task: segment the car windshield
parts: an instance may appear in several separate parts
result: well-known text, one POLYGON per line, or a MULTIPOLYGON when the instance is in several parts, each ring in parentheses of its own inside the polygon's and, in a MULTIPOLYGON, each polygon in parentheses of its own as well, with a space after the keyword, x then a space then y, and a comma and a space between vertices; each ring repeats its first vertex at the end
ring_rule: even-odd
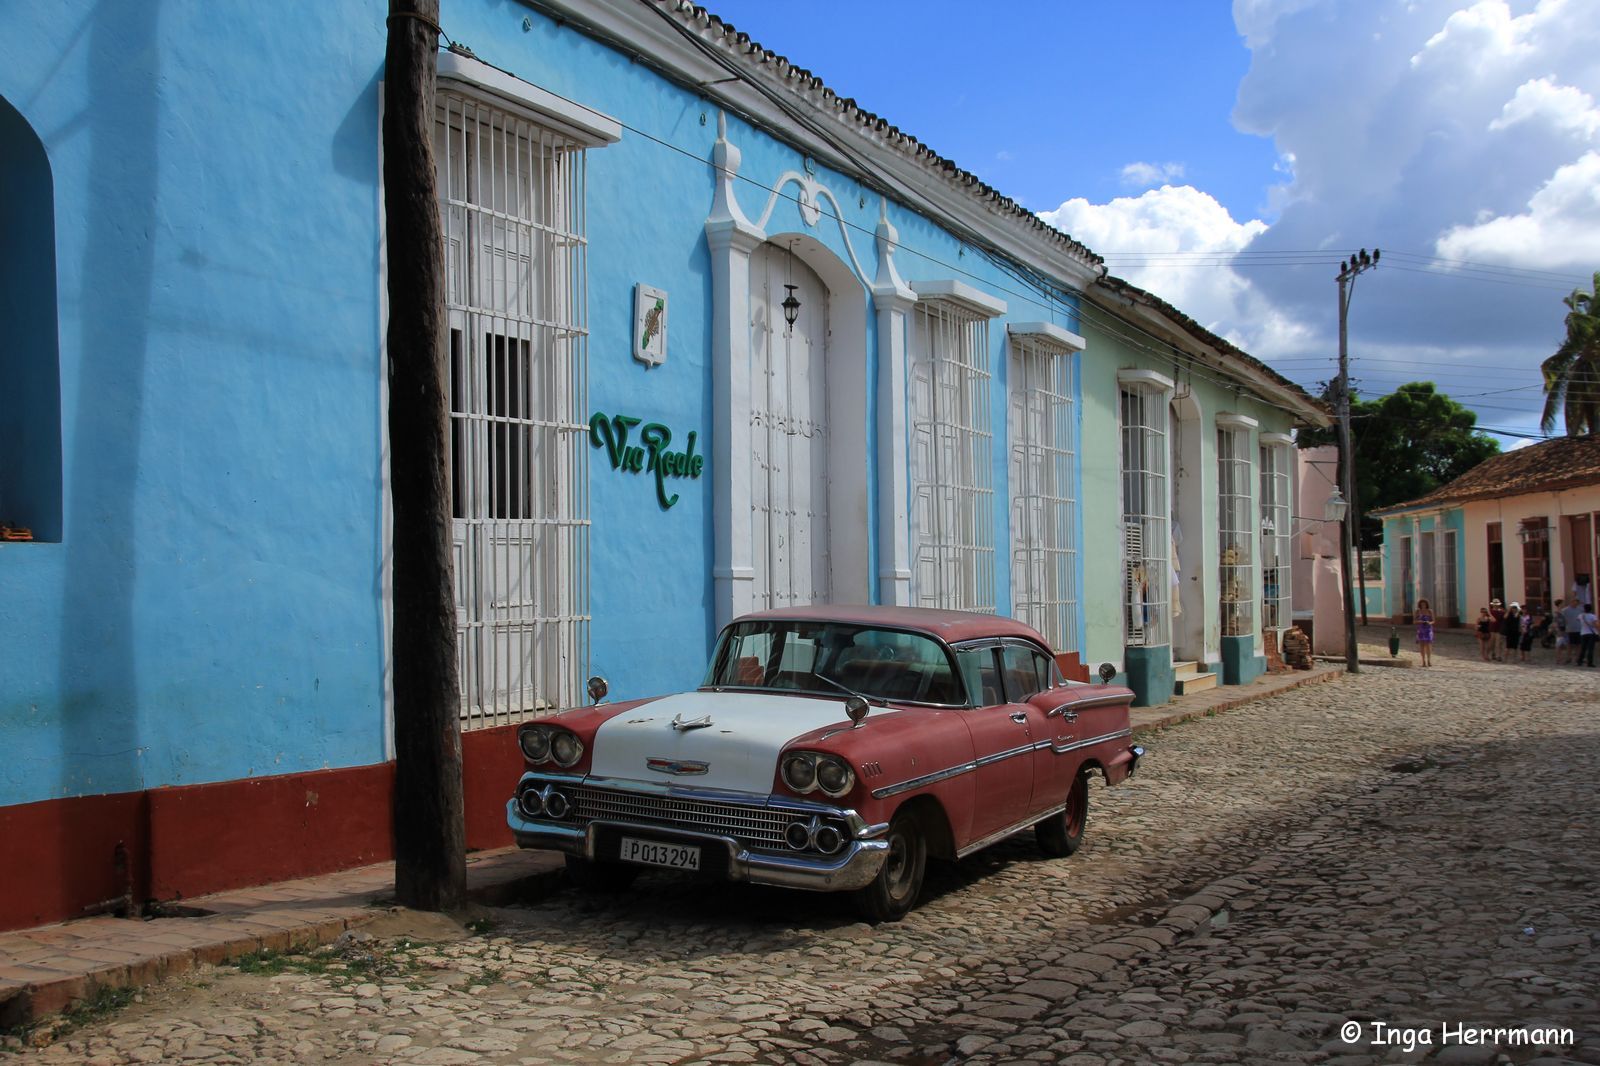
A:
POLYGON ((725 630, 704 687, 754 689, 840 696, 856 693, 872 699, 951 705, 965 703, 963 687, 942 644, 928 636, 890 629, 816 621, 774 620, 739 622, 725 630))

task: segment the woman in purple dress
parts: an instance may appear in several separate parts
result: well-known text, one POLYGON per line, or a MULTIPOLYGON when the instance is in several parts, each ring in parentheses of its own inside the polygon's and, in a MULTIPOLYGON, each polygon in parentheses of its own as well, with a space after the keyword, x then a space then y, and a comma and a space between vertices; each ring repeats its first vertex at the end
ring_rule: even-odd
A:
POLYGON ((1432 665, 1431 649, 1434 638, 1434 617, 1429 601, 1425 599, 1418 599, 1414 617, 1416 624, 1416 639, 1419 649, 1421 665, 1425 667, 1432 665))

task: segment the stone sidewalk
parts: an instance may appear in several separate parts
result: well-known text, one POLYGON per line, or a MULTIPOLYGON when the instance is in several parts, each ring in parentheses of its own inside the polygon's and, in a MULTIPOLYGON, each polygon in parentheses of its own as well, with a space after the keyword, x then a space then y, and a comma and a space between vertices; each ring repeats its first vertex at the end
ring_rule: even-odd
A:
MULTIPOLYGON (((29 1024, 92 996, 97 990, 140 986, 256 952, 311 948, 328 943, 390 911, 394 864, 382 863, 336 873, 198 897, 183 902, 183 916, 150 920, 98 917, 0 934, 0 1029, 29 1024)), ((1331 681, 1343 672, 1342 664, 1319 664, 1312 670, 1265 676, 1246 686, 1222 687, 1177 698, 1163 706, 1134 709, 1131 717, 1135 734, 1214 714, 1305 685, 1331 681)), ((508 848, 468 856, 469 897, 480 904, 497 905, 551 890, 560 883, 564 864, 559 854, 508 848)))

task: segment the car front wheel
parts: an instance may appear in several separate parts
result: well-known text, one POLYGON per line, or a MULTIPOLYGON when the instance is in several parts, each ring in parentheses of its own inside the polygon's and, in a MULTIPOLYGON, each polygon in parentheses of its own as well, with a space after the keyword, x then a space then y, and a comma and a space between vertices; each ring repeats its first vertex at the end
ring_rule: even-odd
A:
POLYGON ((1077 776, 1068 794, 1064 809, 1036 824, 1035 828, 1036 838, 1041 850, 1051 857, 1063 857, 1073 855, 1081 846, 1088 815, 1088 798, 1089 772, 1085 771, 1077 776))
POLYGON ((925 837, 915 816, 901 812, 892 819, 887 833, 888 855, 882 868, 873 882, 857 891, 855 898, 857 910, 867 921, 874 923, 898 921, 913 908, 921 891, 926 867, 927 851, 925 837))

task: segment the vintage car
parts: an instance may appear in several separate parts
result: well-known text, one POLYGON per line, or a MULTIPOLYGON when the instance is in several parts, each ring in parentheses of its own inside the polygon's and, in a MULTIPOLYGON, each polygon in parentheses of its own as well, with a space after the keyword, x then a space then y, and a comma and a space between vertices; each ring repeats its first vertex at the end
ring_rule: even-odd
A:
POLYGON ((898 920, 917 902, 928 857, 955 860, 1031 826, 1046 854, 1065 857, 1078 849, 1088 814, 1088 776, 1097 771, 1112 785, 1133 774, 1143 750, 1129 743, 1129 689, 1064 680, 1044 639, 1027 626, 1003 617, 919 608, 815 606, 764 611, 739 617, 722 631, 704 685, 692 692, 606 705, 604 681, 590 681, 595 704, 523 725, 518 736, 527 767, 508 806, 508 823, 521 846, 565 851, 574 881, 592 888, 622 888, 645 866, 694 872, 704 877, 816 890, 854 891, 861 914, 873 921, 898 920))

